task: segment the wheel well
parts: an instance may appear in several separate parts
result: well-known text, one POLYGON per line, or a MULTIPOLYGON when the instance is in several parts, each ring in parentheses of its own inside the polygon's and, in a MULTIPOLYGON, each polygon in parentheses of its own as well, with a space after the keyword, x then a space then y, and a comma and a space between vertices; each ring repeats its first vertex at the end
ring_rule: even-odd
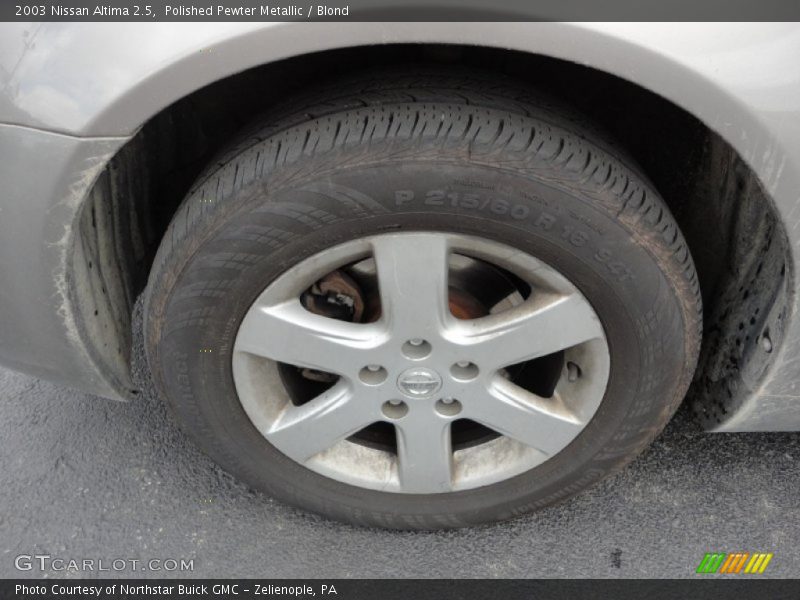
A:
POLYGON ((607 132, 632 155, 663 196, 682 229, 694 257, 704 301, 704 339, 699 367, 689 396, 702 423, 710 428, 726 420, 758 385, 769 368, 784 329, 791 292, 787 237, 773 204, 750 169, 726 142, 693 116, 663 98, 624 79, 584 66, 539 55, 477 47, 434 45, 389 45, 376 47, 344 49, 302 56, 258 67, 207 86, 172 104, 148 121, 110 162, 84 204, 75 237, 74 281, 94 281, 93 285, 73 289, 77 309, 86 322, 103 322, 84 331, 88 343, 101 350, 106 369, 115 374, 127 374, 130 367, 131 306, 144 287, 156 249, 176 209, 200 171, 238 131, 261 112, 315 82, 321 72, 332 78, 360 70, 410 62, 486 69, 527 82, 583 112, 607 132))

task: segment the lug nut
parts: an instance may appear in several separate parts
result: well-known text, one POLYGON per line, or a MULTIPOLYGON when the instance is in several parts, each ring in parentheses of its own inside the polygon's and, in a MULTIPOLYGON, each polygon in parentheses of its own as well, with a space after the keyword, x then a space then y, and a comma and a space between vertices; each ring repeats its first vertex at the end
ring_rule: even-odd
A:
POLYGON ((361 369, 358 375, 361 382, 367 385, 380 385, 386 380, 388 373, 386 369, 378 365, 371 364, 361 369))
POLYGON ((430 343, 423 339, 419 338, 411 338, 402 345, 401 352, 407 359, 414 360, 422 360, 428 357, 432 351, 432 347, 430 343))
POLYGON ((384 403, 381 408, 383 415, 390 419, 399 419, 405 416, 408 412, 408 406, 402 401, 393 400, 384 403))
POLYGON ((462 406, 460 402, 453 398, 444 398, 436 402, 435 409, 440 415, 448 417, 453 417, 459 414, 462 410, 462 406))
POLYGON ((479 373, 479 368, 473 363, 465 360, 463 361, 459 361, 452 365, 450 371, 451 374, 454 379, 465 382, 475 379, 479 373))

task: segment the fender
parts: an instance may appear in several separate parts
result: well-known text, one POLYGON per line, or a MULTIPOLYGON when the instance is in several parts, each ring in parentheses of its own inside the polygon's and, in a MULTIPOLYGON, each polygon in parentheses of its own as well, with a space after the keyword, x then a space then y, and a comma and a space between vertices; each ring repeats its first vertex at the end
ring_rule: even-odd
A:
MULTIPOLYGON (((761 24, 756 28, 736 23, 669 24, 604 23, 282 23, 107 23, 100 27, 86 23, 3 24, 0 33, 0 122, 82 138, 127 138, 164 107, 204 86, 254 66, 308 53, 347 47, 394 43, 453 43, 512 49, 576 62, 623 78, 662 96, 698 118, 730 144, 756 174, 790 232, 800 213, 800 73, 795 64, 800 51, 800 26, 788 23, 761 24)), ((726 430, 774 429, 782 423, 791 430, 800 427, 800 363, 793 359, 800 349, 800 325, 793 317, 797 310, 796 293, 783 345, 777 349, 771 370, 750 402, 720 428, 726 430)), ((793 260, 800 258, 800 244, 791 239, 793 260)))

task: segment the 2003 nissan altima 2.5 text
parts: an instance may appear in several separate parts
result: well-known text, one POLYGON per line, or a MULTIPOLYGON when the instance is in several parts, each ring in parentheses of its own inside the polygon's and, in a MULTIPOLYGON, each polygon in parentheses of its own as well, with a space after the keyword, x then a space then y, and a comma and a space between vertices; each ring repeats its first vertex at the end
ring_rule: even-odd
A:
POLYGON ((570 497, 626 464, 655 438, 683 401, 708 431, 800 430, 800 337, 794 268, 798 244, 800 172, 800 27, 794 24, 650 24, 488 23, 6 24, 0 34, 0 363, 108 398, 137 400, 129 371, 133 304, 143 293, 145 344, 153 379, 189 435, 229 473, 285 502, 353 523, 398 528, 456 527, 507 519, 570 497))

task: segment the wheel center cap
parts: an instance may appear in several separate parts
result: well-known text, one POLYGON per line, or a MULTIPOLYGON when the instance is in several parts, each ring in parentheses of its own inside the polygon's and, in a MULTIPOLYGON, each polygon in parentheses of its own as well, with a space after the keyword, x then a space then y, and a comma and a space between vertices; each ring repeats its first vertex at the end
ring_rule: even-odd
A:
POLYGON ((442 385, 442 379, 440 375, 434 371, 430 369, 422 367, 413 367, 400 374, 397 381, 397 385, 400 391, 406 396, 412 398, 427 398, 439 391, 442 385))

